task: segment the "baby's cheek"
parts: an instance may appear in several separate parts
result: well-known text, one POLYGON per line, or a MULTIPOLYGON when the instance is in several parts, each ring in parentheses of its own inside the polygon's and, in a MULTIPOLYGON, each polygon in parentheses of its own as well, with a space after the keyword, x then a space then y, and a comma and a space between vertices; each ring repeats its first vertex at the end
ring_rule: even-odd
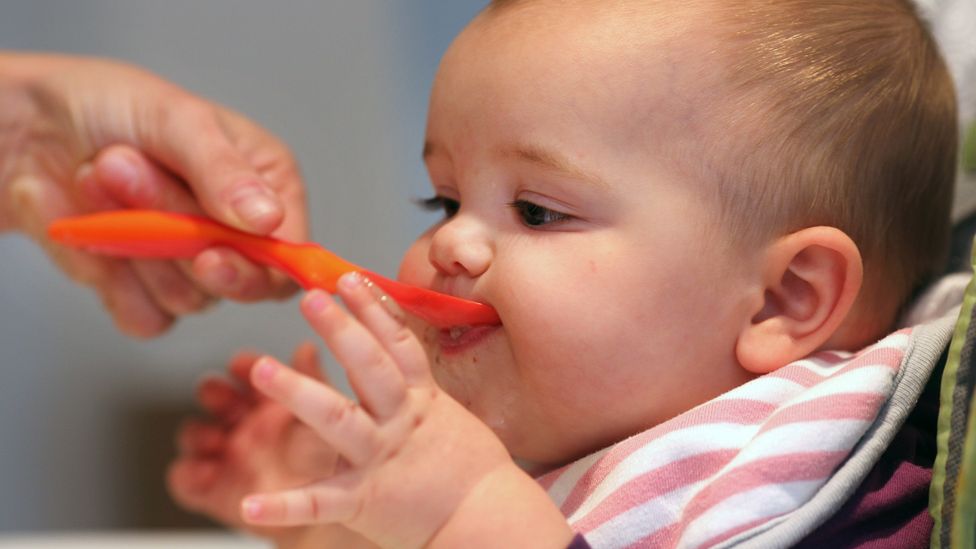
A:
POLYGON ((419 238, 409 247, 401 261, 397 277, 398 280, 406 283, 429 288, 436 273, 435 269, 429 260, 429 239, 425 234, 419 238))

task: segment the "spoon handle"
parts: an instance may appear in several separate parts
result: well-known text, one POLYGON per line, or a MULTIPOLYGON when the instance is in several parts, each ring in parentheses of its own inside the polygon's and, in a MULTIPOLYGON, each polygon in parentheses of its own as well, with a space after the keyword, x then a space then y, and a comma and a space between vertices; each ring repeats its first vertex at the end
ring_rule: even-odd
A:
POLYGON ((116 210, 94 214, 57 220, 48 227, 48 235, 53 241, 101 254, 138 258, 191 258, 212 246, 228 246, 256 262, 274 267, 288 274, 305 289, 320 288, 334 294, 338 278, 344 273, 354 271, 362 272, 408 311, 439 327, 481 324, 496 324, 500 322, 495 310, 487 305, 396 282, 366 270, 345 260, 314 243, 296 243, 246 233, 201 216, 149 210, 116 210))

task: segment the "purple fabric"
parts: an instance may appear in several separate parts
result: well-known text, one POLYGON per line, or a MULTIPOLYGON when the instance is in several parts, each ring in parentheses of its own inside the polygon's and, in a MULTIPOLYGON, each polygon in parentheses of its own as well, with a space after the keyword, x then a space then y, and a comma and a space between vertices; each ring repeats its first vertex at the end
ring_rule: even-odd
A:
POLYGON ((572 540, 570 544, 567 549, 591 549, 591 547, 581 534, 577 534, 572 540))
POLYGON ((939 389, 945 357, 939 367, 935 369, 916 406, 891 444, 851 498, 834 516, 795 547, 810 549, 828 547, 832 549, 858 548, 867 549, 888 549, 928 548, 934 522, 928 511, 928 496, 936 450, 935 435, 939 404, 939 389))

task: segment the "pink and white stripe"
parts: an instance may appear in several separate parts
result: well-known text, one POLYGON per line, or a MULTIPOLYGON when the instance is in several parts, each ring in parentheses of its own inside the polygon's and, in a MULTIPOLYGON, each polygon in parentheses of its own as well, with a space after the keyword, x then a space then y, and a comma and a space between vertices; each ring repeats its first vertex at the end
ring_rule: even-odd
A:
POLYGON ((910 328, 895 333, 857 353, 824 352, 793 363, 735 389, 666 422, 538 478, 576 530, 594 547, 709 547, 791 513, 817 493, 862 437, 894 390, 894 380, 910 341, 910 328))

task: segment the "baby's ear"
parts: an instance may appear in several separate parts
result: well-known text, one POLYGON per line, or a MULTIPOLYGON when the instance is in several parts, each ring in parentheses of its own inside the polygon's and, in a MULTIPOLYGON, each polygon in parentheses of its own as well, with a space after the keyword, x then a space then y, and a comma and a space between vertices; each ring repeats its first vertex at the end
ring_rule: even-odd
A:
POLYGON ((764 374, 810 354, 822 346, 836 331, 852 307, 861 285, 863 273, 862 259, 857 246, 844 232, 832 227, 813 227, 800 230, 778 239, 769 247, 761 265, 763 297, 755 302, 763 304, 743 329, 736 343, 736 356, 742 367, 753 373, 764 374))

